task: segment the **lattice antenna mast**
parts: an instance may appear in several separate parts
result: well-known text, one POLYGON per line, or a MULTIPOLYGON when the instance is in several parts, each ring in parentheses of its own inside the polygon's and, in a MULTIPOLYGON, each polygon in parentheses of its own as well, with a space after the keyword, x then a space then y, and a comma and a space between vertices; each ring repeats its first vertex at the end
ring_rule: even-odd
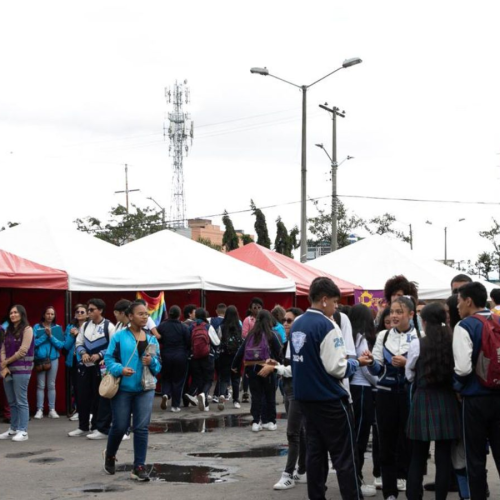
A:
POLYGON ((168 136, 170 140, 169 150, 169 154, 173 159, 171 202, 170 207, 170 221, 169 225, 172 227, 186 227, 185 213, 186 211, 186 202, 184 192, 183 158, 187 156, 192 143, 194 128, 194 124, 189 113, 183 111, 183 104, 190 104, 190 92, 187 86, 187 79, 183 83, 178 84, 176 80, 174 86, 165 88, 165 95, 168 104, 172 104, 172 111, 168 113, 168 136))

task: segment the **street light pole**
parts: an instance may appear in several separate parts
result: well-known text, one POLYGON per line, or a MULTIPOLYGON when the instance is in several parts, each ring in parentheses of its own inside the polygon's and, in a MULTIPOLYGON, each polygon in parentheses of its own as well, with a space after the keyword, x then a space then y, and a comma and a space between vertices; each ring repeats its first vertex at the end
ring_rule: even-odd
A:
POLYGON ((254 67, 249 70, 253 74, 259 74, 263 76, 270 76, 302 90, 302 144, 301 167, 301 226, 300 230, 301 234, 300 257, 301 262, 307 262, 307 170, 307 151, 306 147, 307 117, 306 109, 307 101, 307 90, 314 85, 328 77, 339 70, 348 68, 362 62, 361 58, 345 59, 341 67, 336 69, 328 74, 308 85, 301 86, 271 74, 267 68, 254 67))

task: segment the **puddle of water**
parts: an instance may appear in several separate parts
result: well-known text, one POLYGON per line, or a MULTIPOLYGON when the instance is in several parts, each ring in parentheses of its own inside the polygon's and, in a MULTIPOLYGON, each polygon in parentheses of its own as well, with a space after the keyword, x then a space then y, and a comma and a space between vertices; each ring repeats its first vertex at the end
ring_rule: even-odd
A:
POLYGON ((228 415, 206 418, 184 419, 174 419, 162 422, 152 422, 149 427, 149 433, 198 433, 211 432, 215 429, 233 428, 250 426, 252 422, 248 415, 228 415))
POLYGON ((28 462, 32 463, 43 464, 47 464, 64 461, 64 459, 62 458, 49 457, 45 457, 43 458, 33 459, 28 462))
MULTIPOLYGON (((198 484, 221 483, 228 482, 230 474, 227 468, 198 465, 187 465, 160 463, 154 463, 145 466, 149 474, 150 480, 159 481, 181 483, 194 483, 198 484)), ((129 472, 133 469, 133 464, 124 464, 117 466, 117 472, 129 472)))
POLYGON ((288 447, 284 445, 273 445, 271 446, 266 446, 253 448, 248 450, 225 452, 212 452, 190 453, 187 455, 200 458, 224 458, 228 459, 235 458, 254 458, 273 457, 286 456, 288 453, 288 447))
POLYGON ((25 452, 22 452, 6 454, 6 458, 26 458, 51 452, 55 451, 52 449, 43 449, 41 450, 25 452))
POLYGON ((112 484, 106 485, 108 484, 96 483, 92 483, 83 486, 82 488, 77 488, 70 490, 75 492, 90 493, 97 493, 118 492, 122 492, 130 490, 130 488, 124 486, 112 484))

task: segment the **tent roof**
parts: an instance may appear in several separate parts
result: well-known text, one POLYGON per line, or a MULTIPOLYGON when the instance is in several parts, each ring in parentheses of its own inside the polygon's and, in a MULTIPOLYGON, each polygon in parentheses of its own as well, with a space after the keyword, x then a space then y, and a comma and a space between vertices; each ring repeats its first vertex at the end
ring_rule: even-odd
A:
POLYGON ((159 273, 173 269, 201 276, 204 290, 217 291, 246 292, 295 292, 296 288, 293 281, 281 278, 250 265, 239 261, 209 247, 169 230, 163 230, 127 244, 119 249, 130 256, 141 255, 148 261, 154 261, 159 273))
POLYGON ((0 287, 9 288, 51 289, 54 290, 68 290, 68 276, 66 272, 41 265, 8 252, 0 250, 0 287))
POLYGON ((121 253, 118 247, 82 232, 73 227, 62 227, 44 219, 21 224, 0 233, 0 249, 38 264, 62 270, 67 273, 69 290, 78 291, 158 290, 172 290, 201 288, 201 281, 198 277, 190 275, 181 275, 175 271, 159 276, 153 272, 153 268, 147 265, 147 261, 139 259, 128 259, 125 254, 121 253))
POLYGON ((297 295, 308 295, 310 284, 316 278, 322 276, 330 277, 337 285, 340 288, 342 295, 352 295, 355 289, 362 289, 360 287, 302 263, 259 245, 255 243, 251 243, 229 252, 228 255, 246 263, 250 264, 263 270, 284 278, 288 278, 294 281, 296 285, 297 295))
MULTIPOLYGON (((383 290, 386 281, 393 276, 401 274, 411 281, 415 281, 418 285, 420 299, 446 299, 450 294, 450 284, 453 277, 457 275, 459 271, 413 251, 403 242, 392 240, 386 237, 375 235, 362 240, 329 254, 309 262, 312 267, 334 274, 339 274, 345 279, 355 283, 359 283, 367 290, 383 290)), ((490 283, 482 281, 488 291, 496 287, 490 283)))

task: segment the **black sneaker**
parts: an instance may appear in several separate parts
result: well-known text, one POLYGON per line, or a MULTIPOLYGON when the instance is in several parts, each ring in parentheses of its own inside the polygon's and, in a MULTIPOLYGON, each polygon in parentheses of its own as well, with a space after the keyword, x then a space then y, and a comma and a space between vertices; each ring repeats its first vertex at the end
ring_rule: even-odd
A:
POLYGON ((104 465, 104 472, 109 475, 114 475, 116 470, 115 464, 116 462, 116 457, 110 457, 106 454, 106 450, 103 451, 104 465))
POLYGON ((145 467, 143 465, 139 465, 141 466, 134 467, 131 473, 131 479, 144 482, 145 481, 149 481, 150 479, 148 474, 146 471, 145 467))
POLYGON ((249 403, 249 393, 245 392, 244 391, 242 399, 242 403, 249 403))

